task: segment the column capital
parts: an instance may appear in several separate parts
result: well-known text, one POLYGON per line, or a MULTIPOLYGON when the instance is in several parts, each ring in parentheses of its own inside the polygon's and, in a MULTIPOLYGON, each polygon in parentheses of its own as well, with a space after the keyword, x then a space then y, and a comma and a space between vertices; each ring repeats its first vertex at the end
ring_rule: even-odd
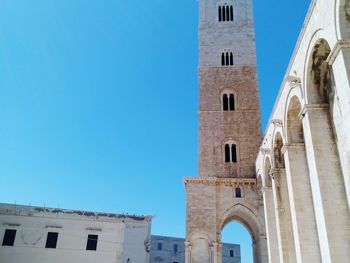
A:
POLYGON ((342 49, 346 48, 350 48, 350 39, 345 39, 341 40, 338 40, 334 47, 331 51, 326 61, 331 67, 342 49))
POLYGON ((307 113, 314 111, 323 111, 328 109, 329 107, 329 105, 325 103, 321 103, 323 104, 307 104, 303 105, 301 112, 299 114, 300 119, 303 119, 307 113))
POLYGON ((261 190, 262 193, 271 192, 272 191, 272 187, 268 187, 264 186, 266 187, 262 187, 261 190))
POLYGON ((290 143, 292 144, 287 144, 283 145, 282 150, 281 150, 284 155, 288 150, 293 150, 293 149, 295 150, 300 149, 304 149, 305 145, 304 143, 290 143))

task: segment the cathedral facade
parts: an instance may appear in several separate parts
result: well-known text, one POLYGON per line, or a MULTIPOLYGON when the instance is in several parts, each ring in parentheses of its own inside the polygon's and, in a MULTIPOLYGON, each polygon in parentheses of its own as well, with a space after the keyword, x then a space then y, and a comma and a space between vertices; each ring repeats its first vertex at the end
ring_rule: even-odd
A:
POLYGON ((197 177, 185 178, 187 198, 187 222, 186 255, 187 263, 221 263, 221 231, 230 221, 240 221, 252 235, 254 263, 281 262, 299 263, 334 262, 348 262, 350 258, 350 39, 350 0, 316 0, 312 1, 267 127, 265 136, 261 138, 255 54, 254 29, 251 0, 220 1, 216 0, 199 0, 199 11, 199 173, 197 177))

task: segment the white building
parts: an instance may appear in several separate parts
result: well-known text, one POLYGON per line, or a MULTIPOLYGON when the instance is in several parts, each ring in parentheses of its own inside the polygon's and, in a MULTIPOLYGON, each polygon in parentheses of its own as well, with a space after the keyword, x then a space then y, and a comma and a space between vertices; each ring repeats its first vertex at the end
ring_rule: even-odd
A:
POLYGON ((116 214, 78 211, 6 204, 0 204, 0 263, 80 263, 88 263, 92 262, 115 263, 123 262, 130 263, 149 263, 151 216, 135 216, 116 214))

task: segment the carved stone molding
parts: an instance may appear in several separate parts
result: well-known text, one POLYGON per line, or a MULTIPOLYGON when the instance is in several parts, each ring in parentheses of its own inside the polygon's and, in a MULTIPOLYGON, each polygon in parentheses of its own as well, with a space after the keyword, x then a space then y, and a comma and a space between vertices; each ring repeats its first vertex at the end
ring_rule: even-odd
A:
POLYGON ((295 76, 287 76, 286 79, 287 82, 289 82, 290 86, 294 88, 295 87, 300 87, 301 85, 301 79, 299 77, 295 76))
POLYGON ((195 178, 185 177, 184 179, 184 183, 186 186, 190 184, 196 184, 215 185, 234 186, 252 186, 256 185, 257 181, 256 179, 252 178, 253 179, 239 178, 195 178))
POLYGON ((276 127, 282 127, 283 125, 283 121, 278 119, 275 119, 271 120, 271 123, 276 127))
POLYGON ((271 154, 271 150, 267 148, 260 148, 261 153, 264 155, 270 155, 271 154))

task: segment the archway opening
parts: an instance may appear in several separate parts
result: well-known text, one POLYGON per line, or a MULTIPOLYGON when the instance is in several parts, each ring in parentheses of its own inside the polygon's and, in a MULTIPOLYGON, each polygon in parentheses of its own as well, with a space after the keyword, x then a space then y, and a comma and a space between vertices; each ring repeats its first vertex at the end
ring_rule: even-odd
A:
POLYGON ((223 228, 221 235, 222 251, 221 255, 222 257, 222 263, 253 263, 253 241, 252 236, 247 228, 242 223, 237 220, 233 220, 223 228))

